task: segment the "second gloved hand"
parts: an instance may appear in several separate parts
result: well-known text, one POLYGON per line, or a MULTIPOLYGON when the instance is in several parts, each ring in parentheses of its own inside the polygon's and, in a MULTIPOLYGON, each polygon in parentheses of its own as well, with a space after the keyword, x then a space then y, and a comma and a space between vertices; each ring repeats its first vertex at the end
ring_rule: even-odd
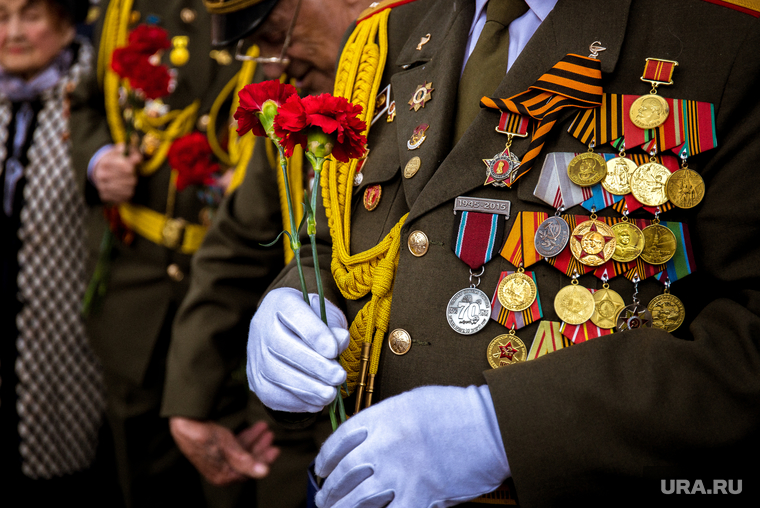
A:
POLYGON ((250 388, 267 407, 278 411, 315 413, 320 411, 333 400, 337 393, 336 387, 345 381, 346 373, 336 359, 348 345, 350 339, 347 320, 341 311, 333 304, 326 300, 328 327, 319 318, 318 295, 310 294, 311 306, 305 304, 301 292, 290 288, 278 288, 269 293, 254 316, 250 327, 247 351, 247 374, 250 388))

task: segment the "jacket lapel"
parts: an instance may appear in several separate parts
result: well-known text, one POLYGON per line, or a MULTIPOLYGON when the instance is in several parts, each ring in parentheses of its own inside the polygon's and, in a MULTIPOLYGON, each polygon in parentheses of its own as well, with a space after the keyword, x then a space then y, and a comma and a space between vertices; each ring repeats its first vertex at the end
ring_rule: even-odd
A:
POLYGON ((421 158, 420 169, 413 178, 403 178, 404 192, 410 208, 450 150, 453 122, 456 105, 457 87, 450 84, 458 83, 463 61, 463 50, 474 13, 474 2, 439 0, 415 29, 411 31, 410 36, 395 63, 403 69, 392 77, 391 83, 393 96, 396 101, 396 124, 399 164, 403 168, 409 160, 416 156, 421 158), (432 82, 432 99, 416 111, 408 104, 418 87, 432 82), (429 126, 425 134, 425 139, 418 148, 410 150, 407 144, 418 127, 425 124, 429 126), (428 42, 416 49, 422 39, 429 38, 428 42))
MULTIPOLYGON (((596 40, 607 49, 599 54, 603 73, 610 73, 614 71, 625 34, 630 1, 608 2, 601 0, 559 0, 555 8, 539 27, 494 93, 494 96, 507 97, 523 92, 565 55, 571 53, 588 56, 589 46, 596 40), (589 11, 606 13, 601 17, 587 17, 589 11)), ((440 205, 483 185, 486 174, 482 159, 491 158, 504 149, 507 138, 503 135, 493 133, 499 119, 499 113, 483 109, 457 144, 450 152, 412 206, 408 222, 440 205)), ((526 152, 529 143, 529 138, 515 138, 511 149, 519 158, 526 152)), ((542 160, 538 160, 531 173, 540 171, 542 160)), ((515 185, 526 185, 523 180, 515 185)))

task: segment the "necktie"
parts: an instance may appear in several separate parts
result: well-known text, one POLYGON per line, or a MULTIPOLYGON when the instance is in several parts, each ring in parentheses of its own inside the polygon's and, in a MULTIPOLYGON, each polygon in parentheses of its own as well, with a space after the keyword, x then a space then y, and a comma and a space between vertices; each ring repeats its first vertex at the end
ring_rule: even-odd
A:
POLYGON ((480 110, 479 101, 482 96, 492 94, 504 77, 507 69, 509 38, 508 27, 511 22, 526 12, 528 7, 524 0, 490 0, 486 8, 486 22, 474 49, 467 62, 459 84, 454 142, 458 141, 480 110))

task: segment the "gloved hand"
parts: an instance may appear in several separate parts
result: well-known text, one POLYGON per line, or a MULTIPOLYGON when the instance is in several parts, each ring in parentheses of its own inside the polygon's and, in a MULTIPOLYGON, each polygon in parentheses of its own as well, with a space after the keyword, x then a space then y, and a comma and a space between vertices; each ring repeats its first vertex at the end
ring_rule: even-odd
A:
POLYGON ((471 386, 466 388, 442 386, 421 387, 385 400, 351 417, 324 444, 316 460, 315 473, 326 479, 315 500, 319 508, 434 508, 448 507, 493 491, 511 474, 488 387, 471 386))
POLYGON ((346 379, 346 373, 336 359, 348 345, 350 339, 347 320, 340 309, 327 300, 326 307, 329 328, 320 320, 319 313, 318 295, 310 294, 311 306, 305 304, 301 292, 290 288, 278 288, 269 293, 252 319, 247 348, 247 375, 250 387, 264 404, 274 410, 293 412, 319 412, 335 398, 337 389, 346 379))

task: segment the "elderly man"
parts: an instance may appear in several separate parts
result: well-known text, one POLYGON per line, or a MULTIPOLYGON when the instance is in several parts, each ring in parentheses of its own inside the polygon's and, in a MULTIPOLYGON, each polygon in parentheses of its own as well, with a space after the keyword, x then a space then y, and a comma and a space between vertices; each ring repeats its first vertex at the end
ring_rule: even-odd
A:
MULTIPOLYGON (((647 492, 647 499, 673 493, 666 480, 706 474, 689 492, 701 492, 708 482, 726 496, 747 494, 754 469, 736 477, 729 465, 758 452, 759 383, 757 263, 758 199, 742 190, 759 183, 752 166, 759 156, 760 106, 753 88, 760 72, 754 53, 760 40, 756 3, 636 0, 611 2, 402 0, 381 3, 361 15, 341 57, 335 93, 360 103, 367 112, 369 157, 363 166, 333 164, 327 172, 317 221, 323 248, 320 263, 331 318, 325 326, 301 297, 292 265, 280 275, 255 315, 250 327, 248 375, 252 390, 282 421, 307 423, 336 396, 336 387, 348 379, 351 407, 361 408, 322 446, 314 472, 325 479, 316 501, 319 507, 390 506, 406 507, 507 505, 548 506, 641 502, 629 492, 647 492), (648 195, 626 195, 615 208, 580 203, 606 194, 568 181, 568 160, 595 151, 630 160, 644 172, 636 187, 663 180, 647 172, 657 165, 669 172, 691 169, 703 178, 704 200, 687 207, 676 191, 666 201, 647 204, 648 195), (674 229, 674 263, 647 263, 643 257, 615 269, 613 226, 624 214, 658 236, 674 229), (573 207, 564 219, 567 236, 559 252, 544 255, 532 248, 534 231, 551 216, 573 207), (630 102, 652 91, 671 105, 670 121, 657 127, 636 125, 630 102), (501 308, 502 279, 530 280, 536 292, 526 307, 501 308), (681 327, 651 328, 659 296, 682 298, 681 327), (608 304, 614 291, 622 300, 610 324, 592 322, 594 311, 608 304), (360 359, 362 345, 371 342, 373 358, 365 376, 360 359), (491 171, 503 159, 511 166, 503 175, 491 171)), ((235 221, 216 225, 230 232, 235 221)))
MULTIPOLYGON (((170 418, 170 431, 181 449, 210 482, 223 484, 251 477, 250 469, 243 467, 256 457, 242 454, 233 433, 218 422, 218 407, 226 402, 245 403, 248 393, 241 367, 245 362, 245 338, 248 324, 265 289, 283 267, 284 252, 281 243, 268 249, 261 245, 272 241, 283 228, 276 167, 271 167, 263 140, 259 140, 253 149, 245 179, 218 210, 216 220, 193 259, 191 285, 174 325, 173 338, 168 358, 162 414, 170 418)), ((331 1, 252 0, 240 2, 205 2, 211 16, 211 35, 214 45, 247 60, 246 51, 253 41, 260 49, 256 79, 278 78, 284 73, 293 78, 303 94, 318 94, 332 91, 336 63, 340 48, 340 39, 353 20, 369 5, 369 1, 331 1), (234 48, 239 40, 243 47, 234 48)), ((312 461, 329 430, 322 424, 313 429, 299 430, 276 429, 276 442, 282 453, 268 477, 257 482, 258 506, 277 507, 296 507, 304 505, 306 493, 306 466, 312 461)), ((249 403, 250 420, 267 417, 256 400, 249 403)), ((303 182, 308 182, 308 172, 303 173, 303 182)))

